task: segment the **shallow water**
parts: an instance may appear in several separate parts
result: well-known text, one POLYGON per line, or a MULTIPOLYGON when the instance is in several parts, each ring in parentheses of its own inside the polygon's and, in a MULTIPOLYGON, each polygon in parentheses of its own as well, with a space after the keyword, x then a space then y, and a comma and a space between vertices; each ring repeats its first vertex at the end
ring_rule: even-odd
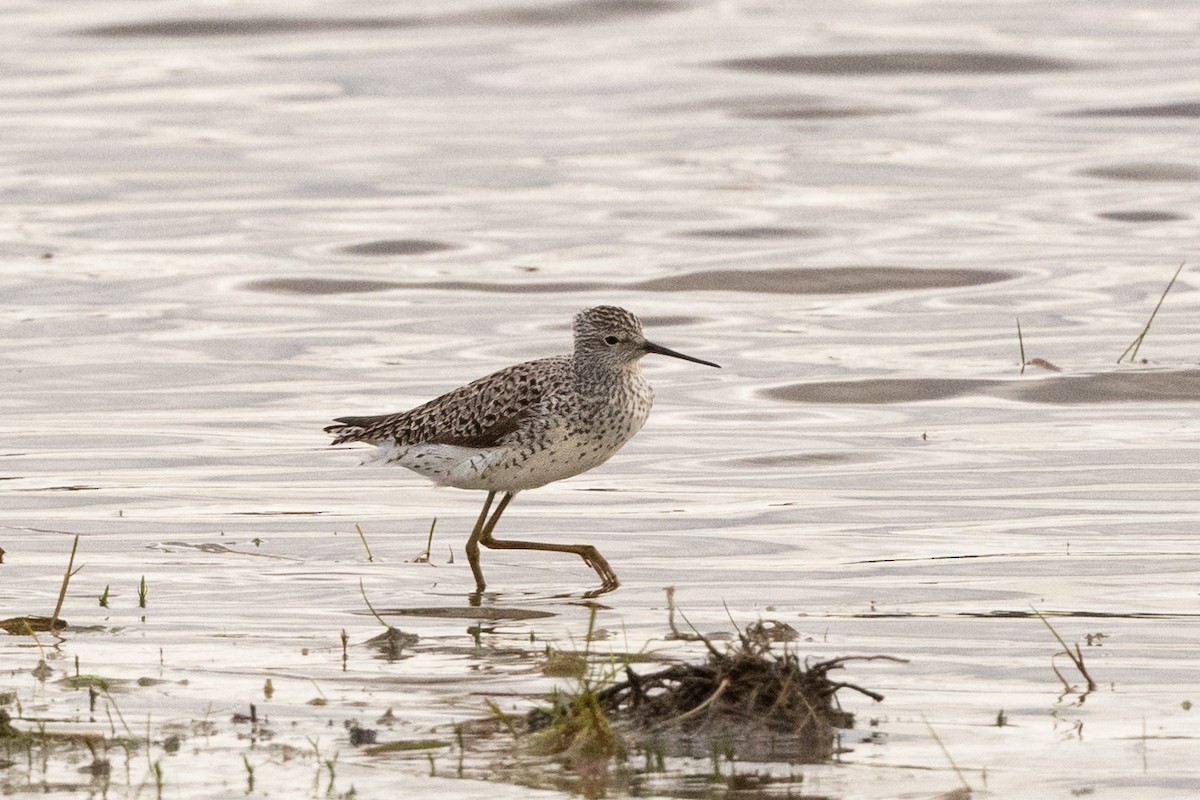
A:
MULTIPOLYGON (((967 783, 1000 796, 1191 797, 1200 786, 1195 717, 1200 670, 1197 350, 1200 290, 1185 266, 1132 366, 1115 361, 1143 326, 1177 264, 1194 256, 1200 183, 1195 11, 1178 3, 575 3, 242 4, 237 8, 121 1, 58 8, 17 2, 0 32, 1 74, 0 376, 0 617, 52 611, 75 533, 82 537, 63 616, 75 627, 62 640, 0 635, 0 694, 16 692, 6 711, 56 730, 151 737, 151 750, 113 758, 107 797, 150 795, 157 760, 166 797, 207 797, 247 791, 247 758, 260 794, 384 796, 402 785, 451 797, 543 796, 492 781, 487 742, 470 741, 459 781, 455 746, 431 750, 375 757, 350 744, 347 722, 378 730, 379 740, 453 739, 452 724, 487 715, 485 698, 519 711, 558 682, 540 675, 539 652, 583 641, 593 574, 581 563, 545 554, 483 554, 492 591, 474 611, 462 545, 482 497, 432 488, 413 474, 357 466, 358 453, 324 446, 330 416, 400 410, 505 364, 565 350, 571 313, 587 304, 619 303, 642 315, 654 340, 725 367, 646 360, 659 400, 647 428, 604 468, 518 498, 501 527, 513 535, 597 543, 624 580, 600 602, 601 649, 701 656, 701 648, 666 640, 665 585, 698 629, 719 631, 763 617, 791 623, 814 658, 882 652, 911 662, 855 664, 846 678, 887 695, 883 704, 846 696, 859 721, 837 765, 781 768, 794 792, 841 798, 932 796, 967 783), (1100 687, 1083 701, 1053 675, 1057 644, 1031 606, 1081 651, 1100 687), (359 582, 373 606, 420 641, 389 662, 363 643, 383 630, 364 604, 359 582), (78 669, 122 682, 90 712, 88 694, 57 682, 78 669), (1064 370, 1018 369, 1017 317, 1027 353, 1064 370), (432 564, 415 563, 436 515, 432 564), (44 656, 55 671, 44 683, 30 673, 44 656)), ((75 755, 0 768, 6 795, 102 791, 75 755)), ((655 779, 668 796, 695 787, 655 779)))

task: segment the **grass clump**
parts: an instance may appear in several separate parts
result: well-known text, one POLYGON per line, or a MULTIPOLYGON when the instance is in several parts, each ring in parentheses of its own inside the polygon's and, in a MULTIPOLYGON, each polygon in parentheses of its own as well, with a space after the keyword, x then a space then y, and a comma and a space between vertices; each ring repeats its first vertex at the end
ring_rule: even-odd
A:
MULTIPOLYGON (((646 774, 664 771, 666 757, 681 757, 733 764, 740 761, 808 763, 828 762, 837 753, 838 729, 853 727, 853 714, 841 708, 837 692, 848 688, 881 702, 882 695, 830 676, 854 660, 900 660, 885 656, 847 657, 807 663, 788 644, 795 636, 789 625, 753 624, 719 648, 710 638, 697 634, 687 638, 703 643, 708 655, 701 663, 676 663, 653 672, 639 673, 631 661, 611 659, 598 665, 586 649, 569 659, 560 651, 552 652, 547 665, 570 664, 569 675, 582 662, 584 669, 572 676, 575 686, 553 692, 548 706, 535 709, 522 718, 504 715, 505 724, 527 756, 553 758, 566 769, 553 784, 594 798, 631 780, 639 768, 629 764, 629 753, 645 754, 646 774)), ((538 770, 543 779, 517 776, 518 781, 544 786, 545 770, 538 770)), ((587 643, 596 619, 593 611, 587 643)))
POLYGON ((624 679, 596 693, 599 706, 639 739, 678 744, 667 751, 683 755, 700 755, 718 746, 736 751, 738 757, 747 760, 785 760, 795 763, 819 763, 830 760, 835 753, 836 729, 853 727, 853 715, 841 708, 836 695, 842 689, 852 689, 879 702, 884 696, 850 683, 832 680, 830 673, 855 660, 895 659, 886 656, 844 657, 806 664, 787 646, 775 650, 771 636, 753 636, 753 628, 719 650, 708 638, 700 637, 709 652, 706 660, 698 664, 678 664, 643 676, 626 666, 624 679))

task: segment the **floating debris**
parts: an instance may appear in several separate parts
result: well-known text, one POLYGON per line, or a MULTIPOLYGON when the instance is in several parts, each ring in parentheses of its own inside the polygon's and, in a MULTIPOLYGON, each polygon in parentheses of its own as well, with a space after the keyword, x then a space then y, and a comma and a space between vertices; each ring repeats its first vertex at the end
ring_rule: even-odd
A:
POLYGON ((392 626, 387 626, 385 632, 367 640, 365 644, 375 649, 384 658, 389 661, 395 661, 402 657, 404 649, 418 643, 419 635, 405 632, 392 626))
MULTIPOLYGON (((640 750, 649 740, 672 755, 707 756, 714 746, 732 749, 740 760, 780 760, 796 763, 820 763, 830 760, 835 752, 836 730, 853 727, 853 715, 839 707, 837 691, 851 689, 880 702, 884 696, 851 683, 834 681, 828 674, 855 660, 904 660, 886 656, 843 657, 807 664, 785 647, 781 653, 772 652, 772 637, 781 635, 778 627, 753 626, 736 642, 719 651, 709 639, 703 639, 710 656, 701 664, 679 664, 642 676, 626 665, 623 680, 598 690, 581 692, 591 698, 557 696, 551 708, 532 711, 527 721, 530 731, 570 730, 580 726, 571 717, 602 715, 613 735, 634 743, 640 750)), ((560 751, 577 750, 577 742, 566 742, 560 751)))
POLYGON ((0 620, 0 628, 12 635, 29 635, 40 632, 47 632, 53 630, 60 630, 68 627, 68 623, 63 619, 44 616, 22 616, 0 620))

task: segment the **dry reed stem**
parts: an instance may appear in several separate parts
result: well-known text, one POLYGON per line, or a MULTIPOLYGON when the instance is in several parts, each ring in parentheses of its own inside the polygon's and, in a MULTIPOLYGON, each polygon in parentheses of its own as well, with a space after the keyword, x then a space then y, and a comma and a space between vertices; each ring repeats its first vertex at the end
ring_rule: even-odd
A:
POLYGON ((1019 317, 1016 320, 1020 357, 1020 374, 1024 374, 1025 368, 1027 362, 1023 342, 1023 337, 1019 317))
POLYGON ((938 734, 922 713, 922 718, 931 735, 944 755, 961 782, 963 788, 969 795, 972 791, 971 787, 962 771, 956 763, 938 734))
MULTIPOLYGON (((1077 643, 1073 653, 1071 648, 1059 634, 1042 613, 1032 606, 1033 612, 1051 632, 1062 647, 1065 654, 1073 663, 1079 672, 1087 681, 1088 692, 1095 691, 1097 685, 1085 666, 1081 651, 1077 643)), ((1063 677, 1056 668, 1055 672, 1069 690, 1071 689, 1063 677)))
POLYGON ((83 564, 79 569, 72 571, 73 564, 77 549, 80 536, 77 533, 74 537, 73 544, 67 567, 65 572, 55 608, 51 618, 50 628, 51 634, 55 631, 68 588, 71 577, 83 569, 83 564))
POLYGON ((1135 338, 1117 360, 1118 365, 1128 355, 1131 363, 1135 360, 1141 345, 1166 297, 1182 270, 1187 261, 1183 261, 1179 266, 1164 290, 1141 333, 1135 338))
POLYGON ((368 561, 373 563, 373 555, 361 526, 356 523, 355 527, 359 535, 368 556, 368 561))

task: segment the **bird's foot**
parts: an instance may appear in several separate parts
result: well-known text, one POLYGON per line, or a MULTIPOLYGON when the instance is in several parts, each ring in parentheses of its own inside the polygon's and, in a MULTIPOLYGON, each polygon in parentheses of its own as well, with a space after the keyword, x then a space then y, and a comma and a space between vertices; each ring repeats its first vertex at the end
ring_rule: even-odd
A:
POLYGON ((613 591, 618 588, 620 584, 615 575, 613 575, 603 581, 600 587, 586 592, 582 595, 585 598, 593 598, 613 591))
POLYGON ((584 594, 585 598, 595 597, 615 590, 620 584, 619 580, 609 564, 596 548, 587 546, 584 553, 580 554, 585 563, 596 572, 601 581, 601 586, 584 594))

